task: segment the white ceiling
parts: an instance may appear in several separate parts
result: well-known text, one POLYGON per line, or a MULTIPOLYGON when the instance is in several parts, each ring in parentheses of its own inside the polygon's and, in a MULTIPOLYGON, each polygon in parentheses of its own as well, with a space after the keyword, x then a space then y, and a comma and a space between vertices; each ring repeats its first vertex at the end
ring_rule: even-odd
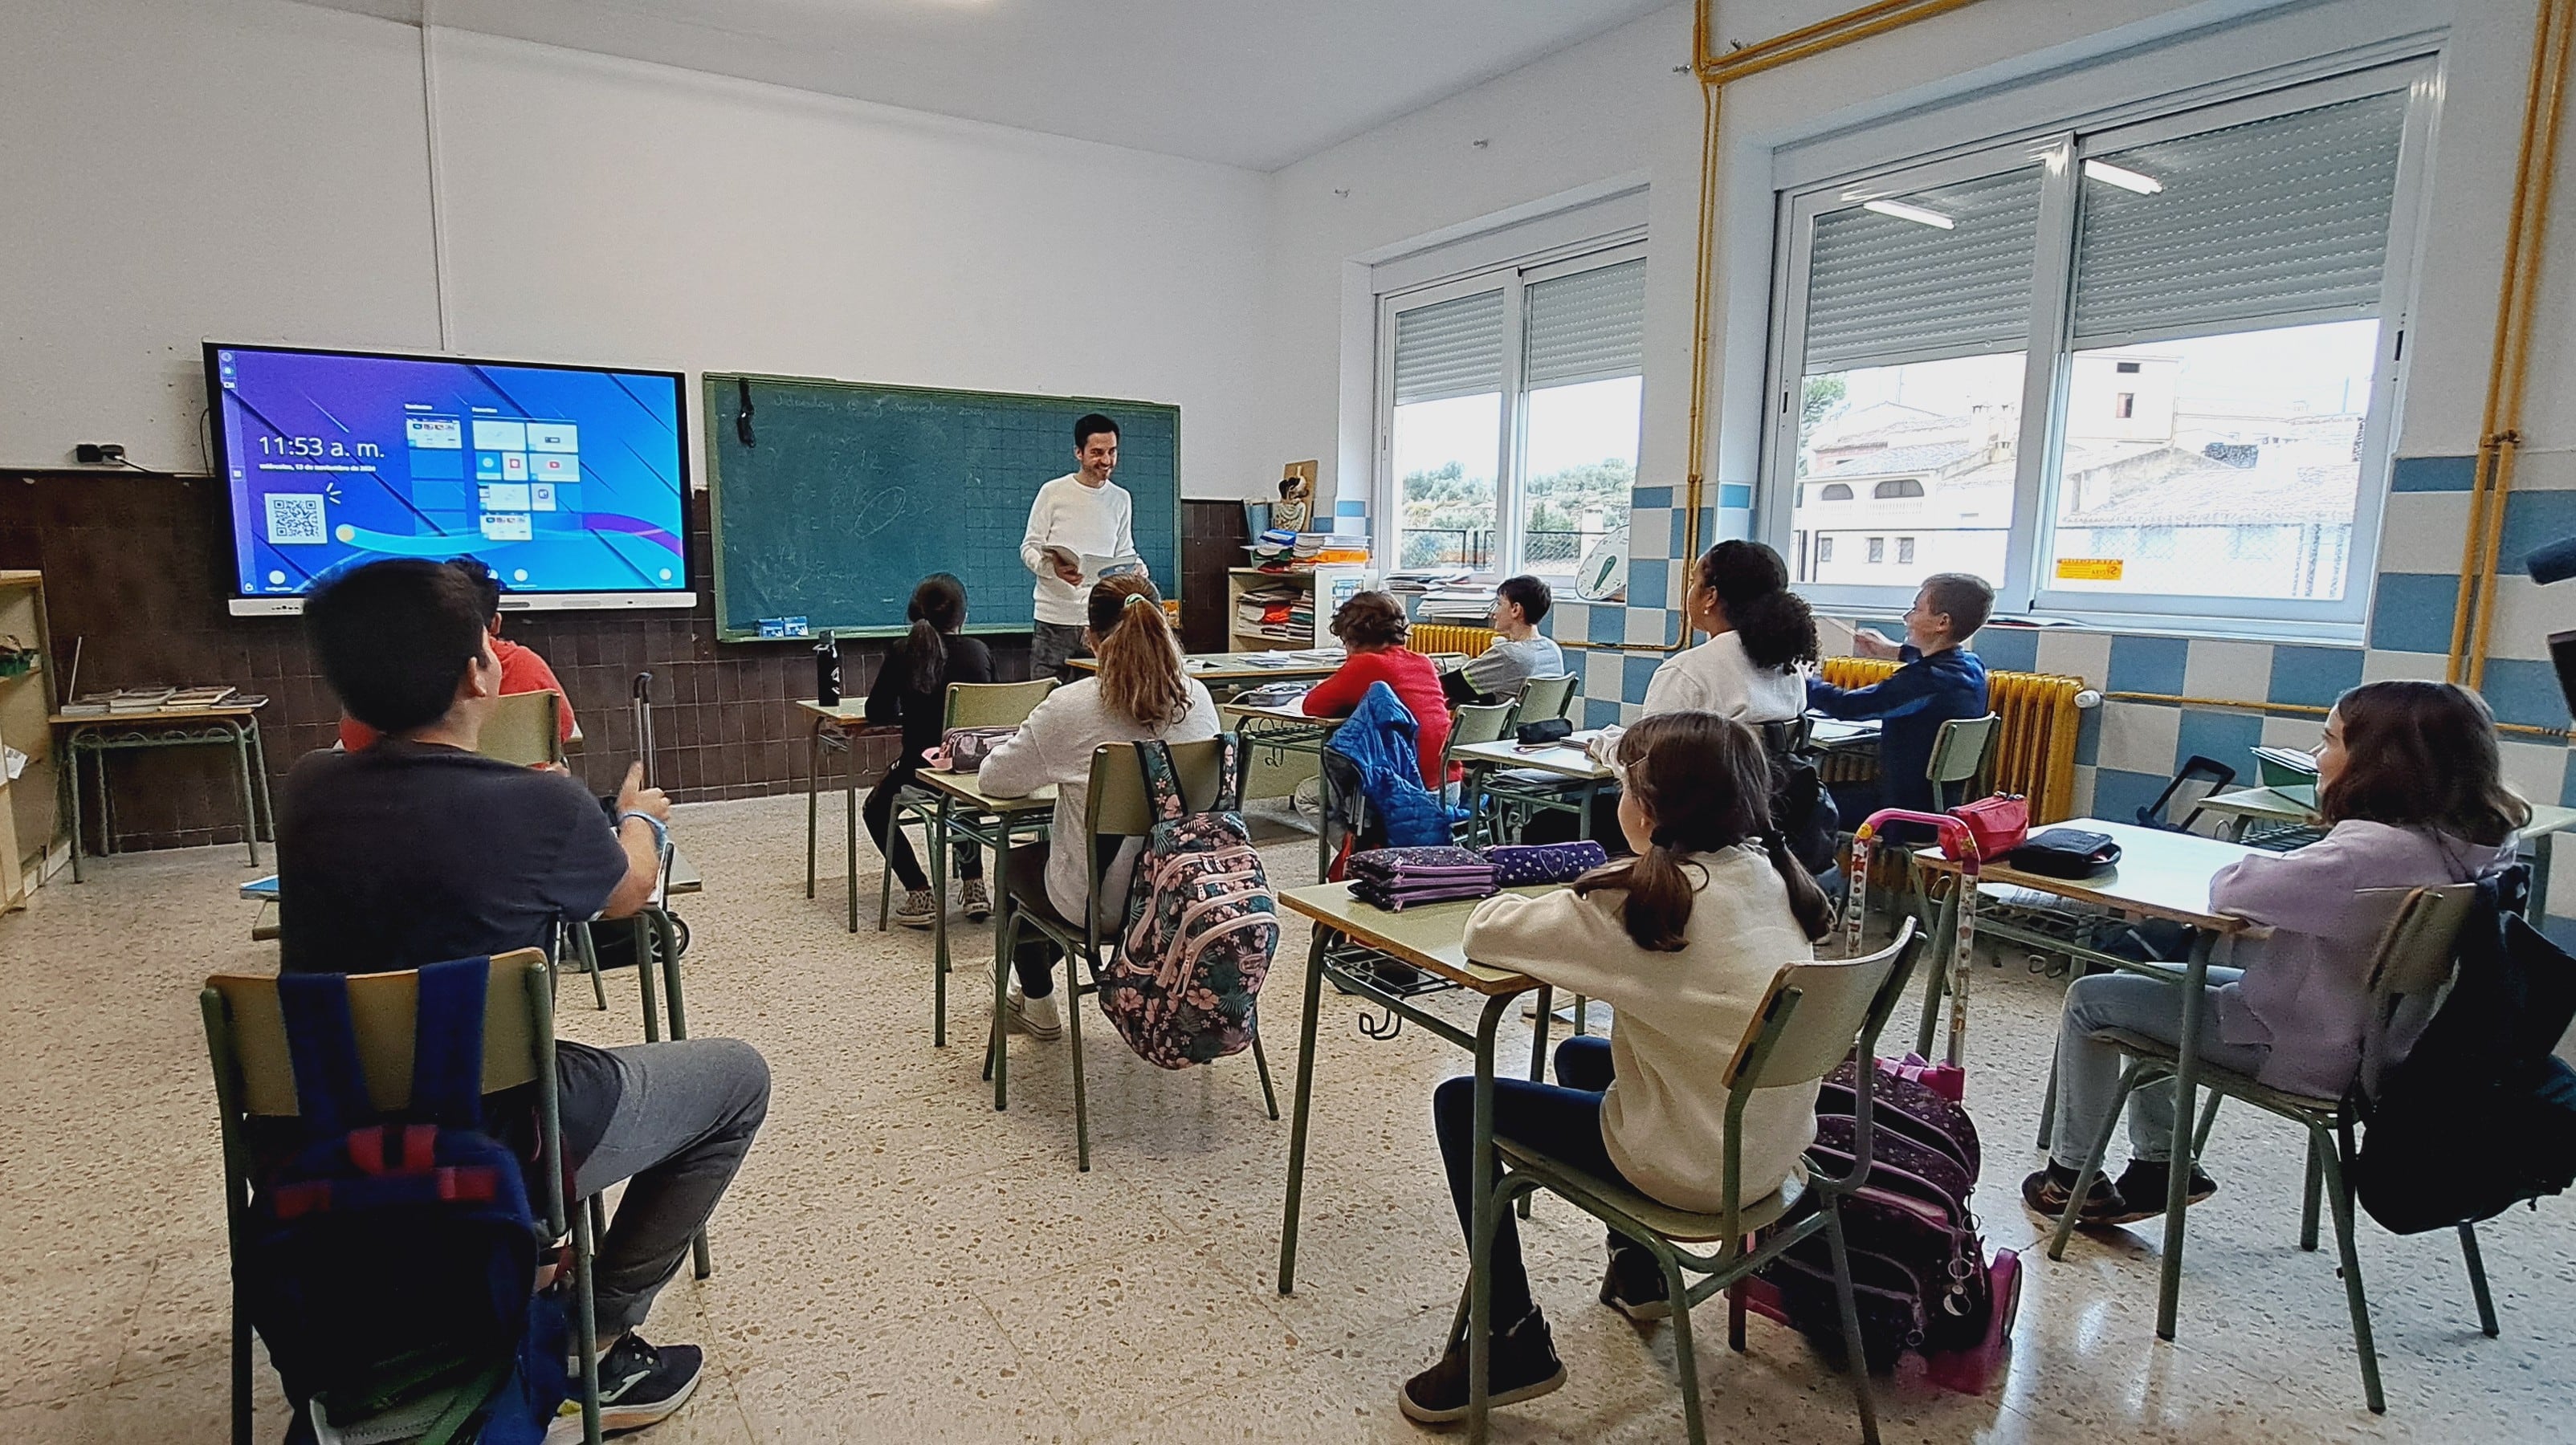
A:
POLYGON ((1266 171, 1297 161, 1379 124, 1675 2, 1671 0, 308 0, 309 4, 486 33, 1266 171))

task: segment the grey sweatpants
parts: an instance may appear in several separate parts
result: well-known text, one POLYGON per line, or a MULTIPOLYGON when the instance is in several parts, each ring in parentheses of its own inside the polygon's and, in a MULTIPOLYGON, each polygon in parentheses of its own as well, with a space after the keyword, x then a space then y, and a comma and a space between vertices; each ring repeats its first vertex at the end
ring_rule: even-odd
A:
POLYGON ((575 1165, 575 1195, 586 1200, 622 1180, 629 1182, 598 1251, 595 1292, 599 1337, 603 1343, 642 1324, 658 1291, 672 1277, 732 1179, 765 1117, 769 1091, 769 1071, 759 1052, 737 1040, 710 1037, 610 1048, 622 1084, 619 1099, 598 1145, 575 1165))
MULTIPOLYGON (((2179 1045, 2184 991, 2178 984, 2135 974, 2111 973, 2079 978, 2070 985, 2064 1007, 2057 1056, 2057 1108, 2049 1145, 2052 1161, 2070 1169, 2078 1169, 2110 1110, 2125 1058, 2116 1046, 2093 1035, 2117 1029, 2179 1045)), ((2128 1107, 2132 1159, 2161 1163, 2170 1160, 2176 1107, 2175 1083, 2169 1078, 2133 1090, 2128 1107)), ((2218 1036, 2217 1020, 2204 991, 2201 1003, 2200 1055, 2203 1060, 2246 1074, 2258 1073, 2270 1053, 2269 1045, 2230 1044, 2218 1036)), ((2207 974, 2209 991, 2242 978, 2242 970, 2211 966, 2207 974)))

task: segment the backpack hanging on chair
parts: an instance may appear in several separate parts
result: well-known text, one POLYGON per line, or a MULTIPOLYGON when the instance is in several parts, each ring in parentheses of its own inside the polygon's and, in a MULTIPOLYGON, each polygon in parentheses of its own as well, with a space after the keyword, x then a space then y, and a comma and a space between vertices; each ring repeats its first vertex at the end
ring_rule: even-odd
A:
POLYGON ((517 1155, 482 1130, 480 1090, 488 957, 434 964, 419 970, 411 1106, 398 1117, 378 1116, 370 1101, 342 975, 288 974, 278 980, 305 1143, 255 1193, 244 1271, 250 1316, 296 1409, 289 1442, 412 1441, 424 1444, 538 1445, 567 1392, 566 1333, 560 1304, 531 1293, 543 1241, 517 1155))
POLYGON ((1156 739, 1135 742, 1154 822, 1131 881, 1125 934, 1097 983, 1104 1013, 1133 1051, 1161 1068, 1180 1069, 1240 1052, 1254 1043, 1253 1007, 1276 949, 1279 931, 1272 891, 1239 811, 1240 738, 1222 734, 1219 793, 1209 811, 1190 811, 1168 744, 1156 739))

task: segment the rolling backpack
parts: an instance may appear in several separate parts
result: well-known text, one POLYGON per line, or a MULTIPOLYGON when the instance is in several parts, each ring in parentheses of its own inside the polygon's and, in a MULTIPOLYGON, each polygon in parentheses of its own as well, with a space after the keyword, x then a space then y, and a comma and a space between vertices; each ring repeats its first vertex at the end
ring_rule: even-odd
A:
POLYGON ((1126 931, 1097 984, 1104 1012, 1134 1053, 1163 1068, 1180 1069, 1240 1052, 1254 1042, 1253 1006, 1276 949, 1279 931, 1272 891, 1239 811, 1240 739, 1227 733, 1222 740, 1220 793, 1210 811, 1190 811, 1167 744, 1157 739, 1135 742, 1154 822, 1131 881, 1126 931))
POLYGON ((543 1242, 517 1154, 481 1130, 480 1093, 488 957, 433 964, 420 970, 411 1109, 397 1117, 379 1117, 371 1106, 354 1036, 345 977, 294 973, 278 979, 305 1142, 255 1190, 244 1271, 249 1313, 297 1410, 289 1442, 538 1445, 567 1391, 566 1338, 561 1305, 531 1292, 543 1242))

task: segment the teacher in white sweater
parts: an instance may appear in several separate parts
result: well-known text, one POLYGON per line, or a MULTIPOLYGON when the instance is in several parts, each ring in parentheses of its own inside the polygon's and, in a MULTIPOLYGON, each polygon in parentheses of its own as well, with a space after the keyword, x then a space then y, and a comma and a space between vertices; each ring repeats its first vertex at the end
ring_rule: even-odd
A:
MULTIPOLYGON (((1760 737, 1745 725, 1705 711, 1650 716, 1622 735, 1613 764, 1624 782, 1618 824, 1637 856, 1591 872, 1563 891, 1487 899, 1472 915, 1463 937, 1467 956, 1615 1005, 1611 1037, 1568 1038, 1555 1054, 1558 1084, 1496 1079, 1494 1132, 1679 1208, 1706 1212, 1721 1207, 1729 1094, 1719 1080, 1780 967, 1813 958, 1812 944, 1830 930, 1830 906, 1771 825, 1771 764, 1760 737)), ((1554 1391, 1566 1376, 1530 1291, 1511 1210, 1504 1211, 1488 1263, 1492 1284, 1491 1403, 1506 1404, 1554 1391)), ((1815 1084, 1762 1091, 1745 1103, 1739 1154, 1742 1198, 1762 1199, 1794 1175, 1814 1134, 1815 1084)), ((1474 1079, 1461 1075, 1435 1090, 1433 1119, 1462 1229, 1470 1229, 1474 1079)), ((1669 1315, 1665 1279, 1652 1254, 1613 1232, 1601 1301, 1638 1321, 1669 1315)), ((1441 1360, 1403 1385, 1399 1407, 1416 1422, 1447 1423, 1467 1414, 1467 1341, 1450 1338, 1441 1360)))
POLYGON ((1119 428, 1113 418, 1090 412, 1073 425, 1077 470, 1043 484, 1033 502, 1020 551, 1024 565, 1035 575, 1031 676, 1074 680, 1070 659, 1087 654, 1084 638, 1087 587, 1099 578, 1086 576, 1080 563, 1083 556, 1118 558, 1135 555, 1132 497, 1113 482, 1119 456, 1119 428))

